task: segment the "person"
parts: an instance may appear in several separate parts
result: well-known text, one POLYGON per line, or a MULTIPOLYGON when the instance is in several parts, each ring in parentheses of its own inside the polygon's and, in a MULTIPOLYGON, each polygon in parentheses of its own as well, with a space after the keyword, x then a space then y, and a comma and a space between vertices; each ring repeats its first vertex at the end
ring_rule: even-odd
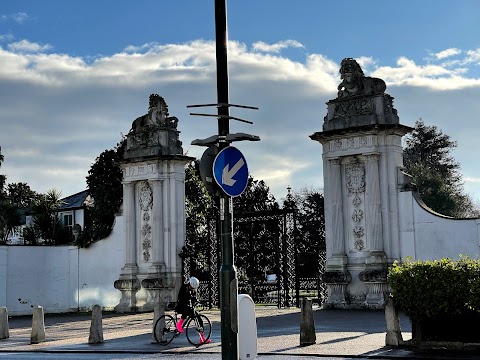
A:
MULTIPOLYGON (((183 327, 184 322, 187 317, 195 317, 195 312, 192 306, 197 302, 196 293, 200 283, 198 279, 192 276, 189 281, 183 284, 180 288, 177 299, 177 303, 175 309, 181 316, 180 320, 177 322, 176 327, 178 331, 182 333, 184 332, 183 327)), ((210 339, 206 339, 203 332, 200 333, 200 344, 207 344, 211 342, 210 339)), ((203 324, 201 318, 198 318, 201 327, 203 327, 203 324)))

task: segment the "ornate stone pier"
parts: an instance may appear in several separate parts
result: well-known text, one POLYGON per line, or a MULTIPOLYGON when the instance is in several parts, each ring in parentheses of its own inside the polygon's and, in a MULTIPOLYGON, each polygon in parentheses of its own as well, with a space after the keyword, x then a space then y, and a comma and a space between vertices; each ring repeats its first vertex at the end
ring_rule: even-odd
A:
POLYGON ((178 255, 184 243, 185 231, 184 227, 185 219, 185 166, 192 158, 184 156, 177 128, 178 121, 177 117, 169 117, 168 108, 163 98, 156 94, 151 94, 149 104, 149 113, 135 120, 128 135, 124 160, 121 166, 123 170, 123 210, 126 247, 125 264, 122 269, 119 280, 115 281, 114 287, 122 292, 122 297, 115 310, 119 312, 152 311, 156 301, 174 301, 177 288, 181 285, 181 262, 178 255))
POLYGON ((399 119, 393 105, 393 98, 385 92, 386 86, 383 80, 364 76, 363 71, 355 60, 348 58, 342 61, 340 72, 342 81, 338 88, 338 97, 328 102, 328 112, 324 119, 323 130, 310 136, 312 140, 320 142, 323 147, 323 160, 327 261, 324 279, 327 284, 329 295, 326 303, 326 307, 347 308, 384 308, 387 290, 386 269, 393 260, 399 258, 399 240, 397 186, 397 178, 403 163, 401 138, 412 129, 399 124, 399 119))

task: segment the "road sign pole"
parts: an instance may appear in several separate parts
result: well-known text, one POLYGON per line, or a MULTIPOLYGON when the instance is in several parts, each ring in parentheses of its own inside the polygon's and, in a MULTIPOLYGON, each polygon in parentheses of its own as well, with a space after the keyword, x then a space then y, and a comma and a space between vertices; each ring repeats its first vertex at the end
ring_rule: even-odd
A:
MULTIPOLYGON (((233 260, 233 209, 231 196, 221 191, 218 201, 220 216, 217 234, 221 244, 221 264, 219 272, 221 319, 221 338, 222 360, 238 360, 238 326, 237 303, 237 278, 233 260)), ((228 40, 227 27, 226 0, 215 0, 216 57, 217 75, 217 97, 219 106, 218 111, 218 119, 219 151, 229 146, 226 137, 229 133, 229 106, 223 104, 229 104, 227 52, 227 44, 228 40)))

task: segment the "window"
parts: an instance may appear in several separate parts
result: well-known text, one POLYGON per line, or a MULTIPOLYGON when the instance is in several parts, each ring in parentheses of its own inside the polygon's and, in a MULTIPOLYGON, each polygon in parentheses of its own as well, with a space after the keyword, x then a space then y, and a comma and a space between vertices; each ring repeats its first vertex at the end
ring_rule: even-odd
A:
POLYGON ((73 228, 73 214, 63 214, 63 221, 64 225, 70 229, 71 231, 73 228))

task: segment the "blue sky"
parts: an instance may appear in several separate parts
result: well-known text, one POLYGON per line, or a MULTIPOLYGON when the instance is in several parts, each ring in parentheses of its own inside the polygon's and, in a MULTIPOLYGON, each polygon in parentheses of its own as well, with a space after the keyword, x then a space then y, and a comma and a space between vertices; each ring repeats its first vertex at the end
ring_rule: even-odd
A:
MULTIPOLYGON (((246 157, 253 177, 265 180, 278 200, 284 196, 288 184, 296 190, 306 186, 323 187, 321 145, 309 139, 308 135, 321 130, 327 101, 336 97, 339 62, 346 57, 355 57, 367 75, 383 78, 403 124, 411 126, 421 116, 427 125, 435 125, 459 144, 453 155, 460 162, 467 192, 480 200, 480 169, 477 165, 480 103, 480 2, 474 0, 452 1, 338 1, 229 0, 228 8, 230 102, 260 107, 258 111, 232 109, 232 115, 254 121, 254 125, 232 122, 231 131, 260 135, 262 142, 237 144, 246 157)), ((7 182, 27 182, 34 190, 42 192, 55 187, 66 196, 85 189, 85 177, 96 156, 108 148, 112 148, 129 129, 132 121, 147 111, 149 93, 158 93, 166 99, 171 114, 178 117, 184 151, 199 158, 204 148, 189 145, 193 139, 207 137, 217 132, 215 120, 190 116, 186 105, 216 102, 214 10, 214 0, 61 1, 57 0, 17 0, 0 2, 0 145, 5 159, 0 172, 7 175, 7 182)))

